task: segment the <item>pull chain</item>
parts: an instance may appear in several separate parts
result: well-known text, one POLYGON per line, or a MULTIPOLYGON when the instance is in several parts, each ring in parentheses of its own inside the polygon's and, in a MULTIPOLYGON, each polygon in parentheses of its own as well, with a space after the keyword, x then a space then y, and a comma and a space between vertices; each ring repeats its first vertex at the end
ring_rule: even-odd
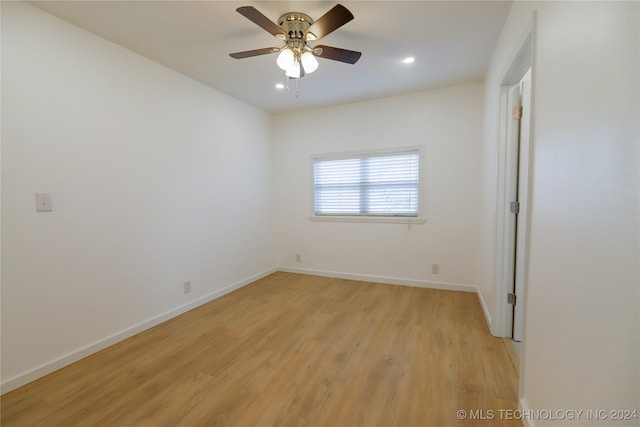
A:
POLYGON ((294 95, 297 100, 299 97, 299 86, 298 81, 300 80, 299 78, 295 78, 287 77, 286 84, 286 90, 289 91, 290 91, 290 82, 291 80, 295 80, 295 90, 294 95))

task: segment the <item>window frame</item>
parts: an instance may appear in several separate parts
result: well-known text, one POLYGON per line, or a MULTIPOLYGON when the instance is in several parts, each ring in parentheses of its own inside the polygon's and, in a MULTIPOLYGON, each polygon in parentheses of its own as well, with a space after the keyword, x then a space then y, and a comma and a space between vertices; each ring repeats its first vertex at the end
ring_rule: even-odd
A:
POLYGON ((313 221, 340 222, 363 222, 386 223, 421 224, 425 223, 426 219, 424 215, 424 202, 425 194, 424 190, 425 168, 424 146, 406 146, 394 148, 339 152, 333 153, 315 154, 310 156, 309 171, 311 195, 309 220, 313 221), (314 165, 316 161, 351 159, 355 158, 389 156, 405 154, 418 151, 418 216, 395 216, 373 215, 332 215, 328 214, 316 215, 315 210, 315 194, 314 165))

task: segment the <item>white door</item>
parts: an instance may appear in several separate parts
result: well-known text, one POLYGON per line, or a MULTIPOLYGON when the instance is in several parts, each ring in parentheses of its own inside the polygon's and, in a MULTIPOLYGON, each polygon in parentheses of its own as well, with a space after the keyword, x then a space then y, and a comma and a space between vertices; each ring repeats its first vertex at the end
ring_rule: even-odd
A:
POLYGON ((527 241, 528 231, 527 225, 529 174, 529 134, 531 115, 531 104, 532 76, 531 72, 532 54, 532 34, 529 34, 503 78, 500 89, 499 116, 497 184, 496 239, 496 261, 495 268, 497 285, 496 300, 496 310, 497 320, 492 332, 497 336, 514 338, 521 341, 524 327, 523 323, 526 286, 527 241), (523 106, 521 119, 513 120, 513 108, 523 106), (520 201, 519 214, 510 213, 511 202, 520 201), (520 151, 520 133, 522 127, 523 147, 520 151), (509 304, 507 299, 514 299, 516 296, 516 306, 509 304), (522 163, 522 171, 517 167, 522 163), (518 216, 522 220, 517 224, 518 216), (518 282, 516 286, 516 275, 518 282))
POLYGON ((507 140, 506 153, 506 176, 507 184, 505 189, 507 198, 510 202, 509 213, 506 219, 506 272, 510 285, 508 291, 516 298, 508 298, 511 302, 507 309, 507 330, 514 341, 521 341, 522 331, 524 296, 524 283, 526 275, 527 224, 528 218, 527 214, 529 186, 530 121, 531 75, 529 70, 519 83, 510 87, 507 94, 507 110, 509 114, 506 131, 507 140))
POLYGON ((519 138, 517 200, 519 204, 516 225, 515 274, 514 286, 515 302, 514 309, 513 332, 513 341, 521 341, 522 333, 524 290, 524 283, 526 275, 526 242, 527 236, 529 188, 530 154, 530 137, 531 75, 530 70, 524 77, 520 84, 522 113, 521 112, 519 138))
MULTIPOLYGON (((521 92, 520 83, 509 87, 507 95, 507 114, 506 143, 506 184, 505 191, 506 197, 509 202, 507 208, 509 212, 505 217, 506 226, 505 241, 505 256, 506 278, 509 284, 507 291, 511 294, 515 294, 515 285, 517 254, 517 222, 518 216, 515 205, 518 201, 520 150, 520 126, 521 120, 518 112, 521 106, 521 92)), ((507 305, 507 329, 509 336, 513 337, 513 332, 516 327, 515 311, 513 305, 507 305)), ((508 301, 505 294, 504 305, 508 301)))

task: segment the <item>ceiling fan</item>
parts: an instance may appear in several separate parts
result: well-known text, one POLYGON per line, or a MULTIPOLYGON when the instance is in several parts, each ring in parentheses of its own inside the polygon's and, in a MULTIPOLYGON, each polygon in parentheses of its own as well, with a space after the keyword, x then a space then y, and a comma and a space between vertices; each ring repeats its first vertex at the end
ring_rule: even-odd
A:
POLYGON ((290 12, 281 16, 276 24, 252 6, 246 6, 235 9, 241 14, 271 34, 284 41, 284 47, 270 47, 233 53, 229 55, 236 59, 240 59, 279 52, 276 63, 283 70, 288 78, 301 78, 307 73, 311 73, 317 69, 319 64, 316 57, 338 61, 354 65, 361 57, 361 52, 323 45, 312 47, 307 43, 317 41, 329 34, 353 19, 353 14, 339 3, 316 21, 306 14, 298 12, 290 12))

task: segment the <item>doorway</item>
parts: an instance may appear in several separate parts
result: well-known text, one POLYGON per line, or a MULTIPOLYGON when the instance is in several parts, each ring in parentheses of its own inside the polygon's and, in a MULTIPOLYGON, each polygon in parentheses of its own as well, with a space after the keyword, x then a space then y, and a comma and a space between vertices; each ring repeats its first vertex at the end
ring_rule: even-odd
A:
MULTIPOLYGON (((508 88, 508 106, 507 110, 511 115, 507 129, 507 169, 509 170, 507 187, 509 192, 509 238, 508 263, 513 266, 509 270, 508 280, 510 284, 506 303, 512 307, 507 309, 507 334, 516 343, 522 343, 522 334, 526 249, 526 227, 528 222, 529 164, 530 143, 531 69, 529 68, 519 83, 508 88)), ((520 353, 519 345, 515 344, 516 353, 520 353)))
POLYGON ((523 330, 526 289, 527 246, 529 201, 530 162, 531 99, 533 77, 531 68, 532 62, 532 34, 529 34, 502 80, 500 96, 500 133, 498 167, 497 231, 496 276, 497 283, 496 294, 496 326, 494 335, 511 339, 518 354, 520 354, 520 343, 524 341, 523 330))

